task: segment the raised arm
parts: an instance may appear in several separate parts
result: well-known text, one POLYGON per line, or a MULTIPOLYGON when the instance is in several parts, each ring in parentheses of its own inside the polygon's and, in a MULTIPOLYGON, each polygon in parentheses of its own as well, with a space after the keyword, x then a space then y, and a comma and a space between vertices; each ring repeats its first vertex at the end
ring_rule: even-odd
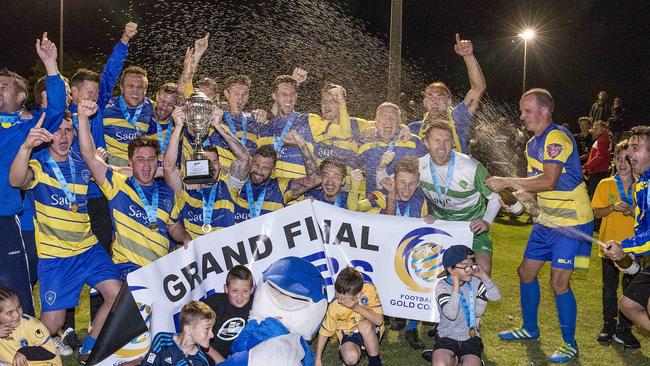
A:
POLYGON ((223 113, 219 108, 214 117, 212 123, 215 129, 222 137, 227 144, 229 148, 236 160, 231 164, 230 171, 230 176, 241 182, 245 182, 248 178, 250 170, 251 157, 248 150, 237 137, 233 135, 229 129, 225 127, 221 121, 223 113))
POLYGON ((46 85, 48 109, 45 120, 42 123, 42 127, 53 133, 57 130, 63 118, 66 107, 66 95, 64 82, 58 72, 57 55, 57 47, 47 37, 47 32, 43 32, 42 39, 36 39, 36 50, 39 57, 43 63, 47 72, 46 85))
POLYGON ((181 176, 177 166, 179 145, 185 120, 185 115, 182 107, 177 107, 172 114, 172 117, 174 121, 174 129, 170 138, 166 152, 164 156, 164 170, 163 168, 165 182, 176 194, 183 190, 183 185, 181 176))
POLYGON ((98 101, 97 99, 98 108, 103 110, 110 99, 114 88, 118 80, 122 70, 124 62, 128 55, 128 48, 129 42, 137 33, 137 24, 133 22, 128 22, 125 26, 121 39, 114 47, 100 75, 99 92, 98 101))
POLYGON ((460 35, 456 33, 456 43, 454 47, 455 52, 459 55, 462 56, 467 68, 471 88, 466 95, 464 99, 464 103, 468 108, 471 114, 474 114, 477 109, 482 96, 486 88, 486 82, 480 66, 473 52, 473 46, 471 41, 467 40, 461 40, 460 35))
POLYGON ((305 169, 306 171, 306 177, 293 179, 291 189, 293 198, 297 198, 305 192, 318 186, 322 181, 319 168, 314 156, 304 138, 294 130, 291 130, 287 135, 285 139, 285 143, 298 146, 302 155, 305 169))
POLYGON ((48 131, 41 127, 44 119, 45 114, 43 114, 35 127, 31 129, 26 139, 20 148, 10 168, 9 181, 12 186, 24 190, 28 189, 31 183, 34 179, 33 171, 29 167, 29 161, 33 148, 45 143, 52 141, 53 135, 48 131))
POLYGON ((97 112, 97 104, 91 101, 83 100, 78 106, 78 120, 79 124, 78 129, 79 148, 84 160, 88 166, 93 177, 98 185, 102 185, 106 178, 106 174, 108 166, 104 160, 98 154, 90 132, 89 117, 97 112))

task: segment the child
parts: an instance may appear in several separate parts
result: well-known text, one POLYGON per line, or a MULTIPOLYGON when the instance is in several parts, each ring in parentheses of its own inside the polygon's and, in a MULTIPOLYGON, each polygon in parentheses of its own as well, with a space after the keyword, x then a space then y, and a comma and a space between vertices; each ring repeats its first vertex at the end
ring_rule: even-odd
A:
POLYGON ((182 307, 180 318, 181 333, 177 334, 162 332, 155 335, 150 348, 144 358, 141 365, 146 366, 209 366, 209 361, 199 347, 208 348, 210 340, 213 336, 212 329, 214 325, 216 316, 209 306, 199 301, 192 301, 182 307))
POLYGON ((370 283, 365 283, 362 274, 352 267, 347 267, 339 273, 335 282, 336 299, 329 305, 319 332, 316 353, 316 366, 322 366, 322 355, 329 338, 336 334, 340 342, 339 353, 345 365, 355 365, 359 362, 362 348, 366 349, 369 366, 381 366, 379 351, 379 341, 383 333, 383 310, 374 285, 370 283))
POLYGON ((49 331, 38 319, 24 314, 17 294, 8 288, 0 287, 0 364, 27 366, 37 365, 42 366, 61 366, 62 362, 51 339, 49 331))
POLYGON ((433 352, 432 365, 455 365, 459 362, 466 366, 481 365, 481 355, 483 347, 479 331, 480 322, 488 301, 498 301, 500 297, 500 292, 489 276, 479 265, 474 263, 474 253, 470 248, 460 245, 455 245, 448 248, 443 255, 443 265, 447 272, 446 278, 438 283, 436 290, 436 299, 440 317, 438 328, 439 337, 434 346, 434 351, 429 350, 422 353, 423 358, 430 360, 433 352))
POLYGON ((210 343, 209 350, 204 350, 209 357, 216 363, 222 362, 232 353, 231 349, 231 345, 239 335, 246 324, 252 305, 253 281, 253 276, 250 270, 246 267, 242 265, 237 265, 230 270, 227 275, 224 287, 224 293, 218 293, 207 297, 204 301, 216 314, 216 321, 213 327, 214 338, 210 343))

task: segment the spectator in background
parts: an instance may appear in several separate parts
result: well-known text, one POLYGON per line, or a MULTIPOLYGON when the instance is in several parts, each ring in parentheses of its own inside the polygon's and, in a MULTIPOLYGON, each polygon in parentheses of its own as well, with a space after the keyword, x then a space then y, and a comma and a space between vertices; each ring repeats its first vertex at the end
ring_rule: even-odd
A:
POLYGON ((589 153, 593 142, 593 138, 590 132, 592 124, 591 118, 587 116, 583 116, 578 119, 580 129, 579 133, 574 135, 577 144, 578 144, 580 160, 583 165, 586 161, 589 153))
POLYGON ((596 139, 590 151, 587 161, 583 166, 582 170, 587 177, 587 185, 589 197, 592 197, 597 186, 601 180, 609 175, 611 143, 611 137, 604 121, 599 120, 594 123, 592 130, 592 136, 596 139))
POLYGON ((590 112, 590 116, 592 121, 602 120, 606 120, 610 113, 610 107, 607 102, 608 96, 605 91, 600 91, 597 96, 597 99, 592 106, 590 112))
POLYGON ((616 97, 618 98, 614 98, 611 110, 611 112, 607 121, 609 128, 612 132, 614 136, 614 142, 615 144, 619 142, 624 131, 625 127, 623 116, 625 111, 623 107, 621 98, 616 97))

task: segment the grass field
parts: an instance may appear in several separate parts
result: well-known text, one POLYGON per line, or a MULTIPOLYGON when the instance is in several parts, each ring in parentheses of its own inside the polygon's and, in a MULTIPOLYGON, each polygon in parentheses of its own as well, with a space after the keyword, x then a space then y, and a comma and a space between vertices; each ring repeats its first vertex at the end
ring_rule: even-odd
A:
MULTIPOLYGON (((500 302, 490 304, 484 316, 481 331, 485 345, 484 360, 486 365, 547 365, 546 359, 561 343, 561 339, 556 308, 552 292, 549 285, 549 269, 547 265, 541 270, 540 281, 542 293, 539 315, 539 321, 541 336, 539 341, 506 343, 499 340, 497 336, 499 331, 520 326, 521 320, 519 305, 519 284, 515 269, 521 260, 527 236, 532 226, 515 221, 514 225, 495 224, 492 229, 492 233, 495 245, 495 252, 493 260, 493 278, 501 290, 502 298, 500 302)), ((592 251, 590 270, 576 272, 573 276, 572 285, 578 304, 577 339, 581 355, 569 365, 650 365, 650 337, 641 335, 634 330, 643 347, 639 350, 630 350, 614 345, 600 345, 595 338, 602 325, 601 292, 601 266, 595 245, 592 251)), ((421 359, 419 351, 412 351, 396 331, 387 331, 381 344, 381 354, 384 365, 426 365, 425 361, 421 359)), ((88 300, 85 295, 77 312, 77 329, 86 329, 88 322, 88 300)), ((326 350, 325 365, 340 365, 337 355, 337 341, 330 341, 326 350)), ((69 366, 78 364, 75 355, 64 359, 64 365, 69 366)), ((425 342, 428 346, 432 345, 432 339, 427 337, 425 328, 421 333, 425 342)), ((366 360, 362 359, 361 365, 367 365, 366 360)), ((85 331, 80 331, 79 336, 85 335, 85 331)))

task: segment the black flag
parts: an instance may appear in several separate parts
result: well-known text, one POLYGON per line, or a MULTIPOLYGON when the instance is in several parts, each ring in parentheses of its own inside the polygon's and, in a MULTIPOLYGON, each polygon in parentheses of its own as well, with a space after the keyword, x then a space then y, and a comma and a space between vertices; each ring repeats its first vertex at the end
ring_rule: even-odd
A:
POLYGON ((142 317, 135 301, 125 280, 114 303, 106 319, 86 364, 91 366, 100 362, 117 351, 124 346, 130 341, 147 331, 147 327, 142 317))

